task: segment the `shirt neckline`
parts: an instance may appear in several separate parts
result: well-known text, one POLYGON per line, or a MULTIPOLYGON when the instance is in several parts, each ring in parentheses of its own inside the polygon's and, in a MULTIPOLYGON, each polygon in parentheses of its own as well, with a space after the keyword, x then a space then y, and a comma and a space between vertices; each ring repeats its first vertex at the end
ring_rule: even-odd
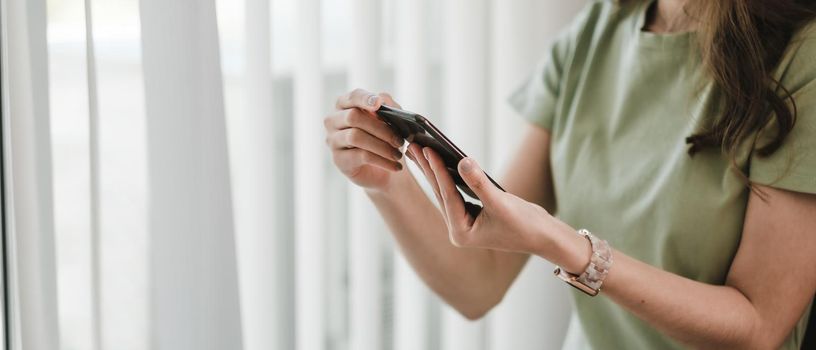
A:
POLYGON ((649 10, 656 0, 650 0, 646 1, 642 1, 640 6, 636 9, 638 15, 635 28, 638 44, 643 47, 653 48, 666 50, 673 49, 686 49, 696 36, 696 32, 692 31, 672 33, 656 33, 647 31, 643 29, 645 25, 649 10))

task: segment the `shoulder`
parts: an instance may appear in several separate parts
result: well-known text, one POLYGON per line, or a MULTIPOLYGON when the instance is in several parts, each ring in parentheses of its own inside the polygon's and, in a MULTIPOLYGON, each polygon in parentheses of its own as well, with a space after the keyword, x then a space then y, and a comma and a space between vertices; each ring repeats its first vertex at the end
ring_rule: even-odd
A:
POLYGON ((816 38, 816 20, 812 20, 807 24, 805 25, 796 32, 793 37, 791 41, 792 44, 801 44, 810 46, 809 49, 813 49, 814 41, 816 38))
POLYGON ((816 82, 816 46, 816 21, 812 21, 797 31, 791 39, 787 49, 781 60, 776 73, 776 77, 782 84, 787 89, 794 95, 799 91, 803 89, 814 89, 816 82))
POLYGON ((568 52, 580 52, 590 50, 604 41, 608 36, 622 28, 633 29, 637 24, 639 11, 646 2, 642 0, 629 0, 625 1, 613 0, 590 0, 574 18, 569 26, 556 37, 555 44, 556 48, 564 54, 568 52))
POLYGON ((569 28, 569 32, 579 37, 585 35, 597 32, 620 23, 620 19, 624 19, 634 13, 633 9, 643 2, 639 0, 632 0, 623 2, 615 0, 592 0, 587 3, 574 19, 569 28))
POLYGON ((648 3, 644 0, 628 0, 624 1, 618 0, 589 0, 576 20, 584 19, 586 22, 590 22, 607 19, 630 13, 632 9, 642 6, 648 3))
POLYGON ((594 22, 608 14, 615 8, 620 6, 618 1, 608 0, 595 0, 587 2, 583 9, 576 18, 576 22, 583 22, 584 25, 594 22))
MULTIPOLYGON (((808 193, 816 193, 816 59, 816 22, 811 22, 794 35, 777 69, 775 77, 793 98, 793 103, 796 113, 796 123, 780 149, 767 157, 753 157, 751 161, 750 178, 755 182, 792 191, 808 193)), ((769 131, 777 130, 773 123, 769 131)))

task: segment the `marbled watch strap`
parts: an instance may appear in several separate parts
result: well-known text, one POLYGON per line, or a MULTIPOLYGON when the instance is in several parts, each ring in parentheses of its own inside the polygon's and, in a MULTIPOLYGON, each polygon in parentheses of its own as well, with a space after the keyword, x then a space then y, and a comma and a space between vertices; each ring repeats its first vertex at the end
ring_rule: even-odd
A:
POLYGON ((577 279, 577 280, 591 288, 599 291, 608 273, 613 261, 610 247, 607 241, 597 238, 587 230, 582 229, 577 232, 588 239, 591 244, 592 253, 589 264, 586 269, 577 279))

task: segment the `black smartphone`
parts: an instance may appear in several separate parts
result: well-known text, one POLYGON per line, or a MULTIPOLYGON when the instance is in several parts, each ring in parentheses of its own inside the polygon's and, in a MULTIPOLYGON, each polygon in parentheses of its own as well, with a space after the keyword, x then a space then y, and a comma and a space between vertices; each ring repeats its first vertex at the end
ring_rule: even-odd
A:
MULTIPOLYGON (((415 113, 383 105, 377 112, 378 117, 388 125, 398 135, 410 143, 415 143, 423 147, 429 147, 441 156, 448 171, 458 188, 473 199, 479 199, 463 180, 458 172, 458 163, 467 156, 437 128, 427 118, 415 113)), ((500 190, 505 191, 496 181, 486 174, 489 180, 500 190)))

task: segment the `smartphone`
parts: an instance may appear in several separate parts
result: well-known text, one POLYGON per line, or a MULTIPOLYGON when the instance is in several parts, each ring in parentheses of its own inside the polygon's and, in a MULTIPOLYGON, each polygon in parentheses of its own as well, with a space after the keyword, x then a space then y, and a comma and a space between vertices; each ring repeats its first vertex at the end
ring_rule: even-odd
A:
MULTIPOLYGON (((457 146, 426 118, 416 113, 382 105, 377 112, 378 117, 388 125, 398 135, 410 143, 415 143, 423 147, 429 147, 442 157, 448 172, 459 189, 473 199, 480 199, 466 184, 458 172, 458 163, 467 156, 457 146)), ((498 183, 489 176, 485 174, 494 185, 501 190, 505 191, 498 183)))

